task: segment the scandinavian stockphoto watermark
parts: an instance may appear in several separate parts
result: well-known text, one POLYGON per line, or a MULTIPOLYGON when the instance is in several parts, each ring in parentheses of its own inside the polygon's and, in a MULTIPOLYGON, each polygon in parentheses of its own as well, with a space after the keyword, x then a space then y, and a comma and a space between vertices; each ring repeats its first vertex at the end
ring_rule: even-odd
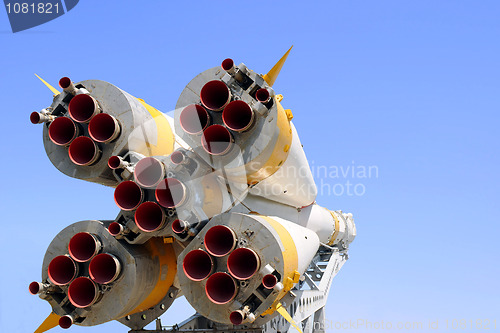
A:
POLYGON ((11 27, 13 33, 29 29, 38 26, 61 16, 68 12, 78 4, 79 0, 48 0, 42 1, 38 0, 20 0, 16 1, 8 0, 4 0, 5 7, 11 27))
POLYGON ((350 164, 336 165, 323 165, 315 163, 315 161, 311 161, 310 166, 312 174, 316 181, 319 195, 334 196, 362 196, 366 194, 367 188, 367 181, 371 179, 377 179, 379 176, 379 168, 375 165, 366 165, 358 164, 352 160, 350 164))

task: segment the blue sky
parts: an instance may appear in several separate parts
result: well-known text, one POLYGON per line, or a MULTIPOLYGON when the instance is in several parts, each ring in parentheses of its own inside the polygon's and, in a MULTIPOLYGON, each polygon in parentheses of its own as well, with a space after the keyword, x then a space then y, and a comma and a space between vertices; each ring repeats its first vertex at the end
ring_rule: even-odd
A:
MULTIPOLYGON (((36 72, 55 86, 59 78, 68 75, 74 80, 97 79, 108 81, 165 112, 172 110, 182 89, 195 75, 228 57, 264 74, 291 45, 295 46, 274 88, 284 95, 283 106, 291 108, 307 157, 313 165, 340 168, 374 166, 378 172, 370 177, 317 177, 316 181, 338 189, 335 194, 325 185, 317 201, 328 208, 354 213, 358 234, 350 250, 350 259, 334 281, 325 316, 331 323, 355 321, 398 324, 422 323, 422 329, 401 331, 445 331, 456 320, 467 320, 463 332, 476 332, 475 325, 496 321, 499 328, 499 235, 500 89, 500 3, 496 1, 254 1, 250 2, 210 1, 85 1, 56 20, 24 32, 11 34, 6 12, 0 9, 0 90, 2 105, 3 176, 0 194, 3 236, 0 247, 4 256, 0 281, 3 288, 0 298, 0 332, 32 332, 50 311, 48 304, 26 292, 28 283, 40 279, 40 267, 46 249, 53 237, 66 225, 85 219, 113 219, 118 211, 113 201, 111 189, 70 178, 58 172, 46 157, 41 138, 41 127, 29 124, 29 114, 51 104, 51 93, 32 75, 36 72), (338 194, 348 181, 364 190, 363 195, 338 194), (438 323, 438 330, 429 329, 429 322, 438 323)), ((165 323, 174 323, 190 314, 185 301, 178 301, 162 318, 165 323)), ((127 332, 126 328, 117 322, 90 328, 71 327, 74 332, 127 332)), ((374 328, 363 326, 347 329, 354 332, 373 332, 374 328)))

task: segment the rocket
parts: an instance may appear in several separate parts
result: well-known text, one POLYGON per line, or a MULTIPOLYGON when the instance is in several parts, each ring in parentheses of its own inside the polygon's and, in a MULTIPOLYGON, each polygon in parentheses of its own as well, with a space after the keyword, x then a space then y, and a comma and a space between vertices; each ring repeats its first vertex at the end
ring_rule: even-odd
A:
POLYGON ((142 100, 105 81, 87 80, 75 82, 64 76, 59 82, 61 91, 42 80, 55 94, 51 106, 30 115, 30 122, 43 126, 43 142, 48 158, 57 169, 68 176, 114 188, 114 200, 119 210, 115 220, 85 220, 66 226, 51 242, 43 259, 41 279, 29 284, 29 292, 50 303, 53 311, 35 332, 44 332, 58 325, 65 330, 73 325, 92 326, 116 320, 137 332, 156 319, 157 332, 163 332, 159 318, 178 297, 184 296, 197 313, 178 324, 177 329, 217 332, 242 331, 249 332, 324 332, 324 309, 333 278, 348 258, 348 247, 357 234, 352 215, 320 206, 316 203, 317 189, 296 129, 292 123, 293 113, 283 102, 284 96, 273 91, 273 85, 289 53, 291 48, 266 75, 261 75, 230 59, 197 75, 183 90, 171 115, 159 111, 142 100))

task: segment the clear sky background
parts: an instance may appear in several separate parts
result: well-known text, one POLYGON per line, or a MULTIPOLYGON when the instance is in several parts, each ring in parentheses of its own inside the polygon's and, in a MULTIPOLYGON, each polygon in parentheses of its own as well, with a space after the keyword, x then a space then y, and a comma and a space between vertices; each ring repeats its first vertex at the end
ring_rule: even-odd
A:
MULTIPOLYGON (((6 13, 0 8, 0 74, 2 165, 0 200, 2 238, 0 246, 3 255, 0 279, 0 332, 33 332, 50 312, 49 304, 27 293, 28 282, 40 279, 42 258, 52 238, 63 228, 73 222, 90 219, 113 219, 118 212, 111 189, 64 176, 53 167, 45 154, 41 138, 42 127, 31 125, 28 114, 50 105, 52 95, 32 73, 37 73, 55 86, 62 75, 78 81, 92 78, 108 81, 165 112, 172 110, 182 89, 196 75, 230 57, 256 71, 265 73, 293 43, 293 50, 274 88, 284 95, 283 105, 294 112, 294 121, 311 165, 331 168, 376 167, 371 177, 315 174, 320 190, 318 204, 354 213, 358 234, 350 249, 350 258, 334 281, 325 316, 329 322, 369 321, 375 324, 422 323, 422 328, 399 331, 446 331, 446 321, 466 320, 466 327, 459 332, 474 332, 489 319, 491 333, 494 319, 500 332, 499 244, 500 80, 500 1, 388 1, 110 1, 82 0, 72 11, 55 20, 25 32, 11 33, 6 13), (358 185, 358 194, 347 194, 347 182, 358 185)), ((178 300, 162 318, 165 324, 178 322, 193 312, 184 300, 178 300)), ((127 328, 116 322, 91 328, 71 327, 74 332, 127 332, 127 328)), ((389 331, 361 326, 347 330, 353 332, 389 331)))

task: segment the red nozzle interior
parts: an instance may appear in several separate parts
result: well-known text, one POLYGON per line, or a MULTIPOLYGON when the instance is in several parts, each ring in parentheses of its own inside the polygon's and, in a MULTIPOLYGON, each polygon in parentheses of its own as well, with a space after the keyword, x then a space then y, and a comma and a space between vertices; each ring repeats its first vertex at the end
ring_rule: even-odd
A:
POLYGON ((124 181, 119 184, 115 189, 114 194, 114 198, 115 202, 120 209, 128 211, 136 209, 139 206, 143 199, 143 191, 135 182, 131 181, 124 181))
POLYGON ((214 303, 219 304, 225 304, 231 301, 236 295, 236 284, 233 278, 229 274, 221 272, 218 272, 209 277, 206 283, 205 289, 207 297, 214 303))
POLYGON ((209 254, 202 250, 199 249, 190 251, 184 258, 183 263, 183 270, 186 276, 190 279, 194 281, 199 281, 203 280, 209 276, 212 271, 213 267, 213 263, 211 258, 209 254))
POLYGON ((179 219, 177 219, 172 222, 172 226, 171 226, 174 233, 179 234, 183 233, 186 229, 186 222, 183 221, 179 219))
POLYGON ((111 156, 108 160, 108 167, 114 170, 119 168, 121 164, 121 159, 117 156, 111 156))
POLYGON ((276 276, 272 274, 268 274, 263 277, 262 282, 263 286, 267 289, 271 289, 274 288, 278 281, 276 276))
POLYGON ((146 157, 137 162, 135 167, 134 174, 135 179, 137 183, 144 187, 152 187, 157 185, 164 177, 165 170, 162 162, 152 157, 146 157))
POLYGON ((32 112, 30 115, 30 121, 32 124, 36 124, 40 123, 40 113, 38 112, 32 112))
POLYGON ((68 247, 69 253, 71 257, 76 261, 81 262, 85 262, 91 259, 95 255, 99 252, 100 248, 100 242, 92 234, 85 232, 81 232, 76 234, 70 239, 68 247))
POLYGON ((93 281, 87 277, 79 277, 70 284, 67 292, 70 302, 76 307, 80 308, 84 308, 94 304, 96 300, 98 295, 98 291, 97 287, 93 281))
POLYGON ((64 329, 67 329, 71 327, 73 323, 73 319, 69 316, 65 315, 67 316, 64 316, 60 317, 59 322, 59 326, 64 329))
POLYGON ((230 315, 230 320, 233 325, 239 325, 243 322, 244 318, 242 311, 232 311, 230 315))
POLYGON ((231 134, 224 126, 220 125, 210 125, 204 132, 201 139, 202 147, 209 153, 213 155, 222 155, 226 153, 230 150, 232 143, 232 138, 231 134))
POLYGON ((223 70, 227 71, 231 70, 234 66, 234 62, 231 58, 227 58, 222 62, 221 66, 223 70))
POLYGON ((218 225, 210 228, 207 232, 204 237, 204 243, 206 248, 209 253, 213 255, 218 257, 225 256, 233 250, 236 245, 236 237, 233 231, 229 227, 222 225, 218 225))
POLYGON ((160 205, 166 208, 174 208, 180 206, 184 202, 186 195, 185 187, 180 181, 174 178, 168 178, 159 183, 156 189, 155 194, 157 200, 160 205))
POLYGON ((159 205, 154 202, 143 202, 137 209, 135 213, 135 222, 139 229, 146 232, 153 232, 159 230, 163 226, 165 219, 165 214, 163 210, 159 205))
POLYGON ((170 156, 171 162, 177 165, 181 164, 184 160, 184 154, 180 151, 174 151, 170 156))
POLYGON ((260 261, 259 257, 253 250, 246 248, 238 248, 231 253, 228 258, 227 265, 230 274, 236 278, 236 279, 243 280, 247 279, 253 276, 257 271, 259 267, 260 261))
POLYGON ((200 98, 203 105, 208 109, 217 111, 222 109, 229 102, 231 95, 230 91, 226 84, 219 80, 214 80, 205 84, 202 88, 200 94, 200 98))
POLYGON ((112 236, 116 236, 118 235, 122 232, 123 228, 122 225, 117 222, 113 222, 108 226, 108 230, 109 232, 112 236))
POLYGON ((202 132, 207 126, 209 122, 209 113, 200 105, 192 104, 185 107, 182 111, 179 117, 179 121, 182 128, 186 133, 191 134, 198 134, 202 132))
POLYGON ((251 126, 254 117, 253 112, 249 105, 246 102, 239 100, 230 103, 226 106, 223 112, 222 117, 223 121, 226 126, 232 130, 237 131, 243 131, 247 129, 251 126))
POLYGON ((115 118, 110 115, 106 113, 101 113, 94 116, 90 122, 88 128, 90 137, 98 142, 102 142, 106 143, 111 141, 115 139, 119 133, 120 129, 119 125, 115 118))
POLYGON ((93 116, 98 112, 98 107, 94 99, 90 95, 84 94, 80 94, 73 97, 70 102, 68 108, 69 114, 72 119, 78 122, 86 122, 90 121, 93 116))
POLYGON ((120 272, 120 264, 117 258, 107 253, 101 253, 92 259, 89 265, 89 274, 92 280, 94 280, 96 283, 105 284, 109 283, 115 280, 118 276, 120 272))
POLYGON ((30 294, 35 295, 39 293, 40 291, 40 283, 35 281, 29 284, 29 290, 30 294))
MULTIPOLYGON (((65 146, 69 144, 74 140, 78 133, 76 125, 70 118, 64 117, 58 117, 51 122, 48 132, 50 140, 57 145, 65 146)), ((40 117, 37 115, 38 119, 40 117)))
POLYGON ((55 257, 49 264, 48 269, 48 276, 51 282, 57 285, 65 285, 72 281, 75 277, 77 273, 77 267, 74 261, 70 257, 63 255, 55 257))
POLYGON ((269 101, 270 95, 269 91, 266 89, 263 88, 258 90, 257 91, 255 96, 257 100, 263 103, 265 103, 269 101))
POLYGON ((71 142, 68 152, 70 158, 72 162, 78 165, 83 166, 89 165, 95 163, 99 157, 99 149, 93 140, 88 137, 84 136, 80 136, 71 142))
POLYGON ((70 78, 66 77, 62 77, 59 81, 59 86, 63 89, 68 88, 71 84, 71 82, 70 78))

